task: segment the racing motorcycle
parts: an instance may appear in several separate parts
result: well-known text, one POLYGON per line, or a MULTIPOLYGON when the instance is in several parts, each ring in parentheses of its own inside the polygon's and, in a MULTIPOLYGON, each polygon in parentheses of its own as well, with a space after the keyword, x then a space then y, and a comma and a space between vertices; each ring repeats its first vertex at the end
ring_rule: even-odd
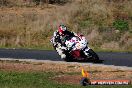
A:
MULTIPOLYGON (((66 36, 64 37, 65 43, 64 41, 66 48, 62 47, 60 47, 62 46, 58 44, 58 46, 54 46, 54 48, 59 48, 63 50, 66 55, 66 58, 64 60, 69 62, 70 61, 89 61, 98 62, 99 60, 99 58, 97 54, 89 47, 88 46, 88 42, 84 36, 82 35, 77 35, 79 36, 75 36, 71 38, 69 38, 66 36)), ((52 40, 54 39, 51 39, 52 44, 53 43, 52 40)))

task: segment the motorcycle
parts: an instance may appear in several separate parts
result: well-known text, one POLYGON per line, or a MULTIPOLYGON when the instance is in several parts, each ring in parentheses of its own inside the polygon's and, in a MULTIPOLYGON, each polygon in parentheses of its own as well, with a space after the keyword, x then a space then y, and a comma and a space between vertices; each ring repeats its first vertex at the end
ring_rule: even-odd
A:
MULTIPOLYGON (((89 47, 88 46, 88 42, 84 36, 82 35, 77 35, 79 36, 75 36, 71 38, 67 38, 67 36, 64 37, 65 43, 64 41, 66 48, 62 47, 60 47, 62 46, 58 44, 58 46, 54 46, 54 48, 59 48, 63 50, 66 56, 66 58, 64 60, 68 62, 71 61, 91 61, 95 62, 99 61, 99 58, 97 54, 89 47)), ((54 39, 51 39, 52 44, 53 43, 52 40, 54 39)))

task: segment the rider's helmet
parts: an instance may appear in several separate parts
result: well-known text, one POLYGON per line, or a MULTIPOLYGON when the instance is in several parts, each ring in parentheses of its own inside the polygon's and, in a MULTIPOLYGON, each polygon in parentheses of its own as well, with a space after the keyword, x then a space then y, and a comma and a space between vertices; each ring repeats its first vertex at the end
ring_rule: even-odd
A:
POLYGON ((64 32, 67 31, 67 27, 65 25, 61 24, 58 29, 58 31, 60 35, 64 35, 64 32))

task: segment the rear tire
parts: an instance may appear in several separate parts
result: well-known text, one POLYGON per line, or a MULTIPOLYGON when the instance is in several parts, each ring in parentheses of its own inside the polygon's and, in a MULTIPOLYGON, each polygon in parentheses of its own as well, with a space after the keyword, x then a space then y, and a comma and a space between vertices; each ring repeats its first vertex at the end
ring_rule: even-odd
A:
POLYGON ((99 61, 99 58, 97 54, 91 49, 90 48, 88 52, 92 57, 91 58, 94 62, 99 61))

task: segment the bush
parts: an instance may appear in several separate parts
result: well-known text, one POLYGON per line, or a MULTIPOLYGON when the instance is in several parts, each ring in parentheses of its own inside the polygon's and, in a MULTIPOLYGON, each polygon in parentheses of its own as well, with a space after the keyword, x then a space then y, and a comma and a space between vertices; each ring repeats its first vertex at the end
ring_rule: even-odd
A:
POLYGON ((125 20, 115 20, 113 23, 113 27, 117 29, 122 31, 127 30, 129 29, 128 24, 129 23, 125 20))

